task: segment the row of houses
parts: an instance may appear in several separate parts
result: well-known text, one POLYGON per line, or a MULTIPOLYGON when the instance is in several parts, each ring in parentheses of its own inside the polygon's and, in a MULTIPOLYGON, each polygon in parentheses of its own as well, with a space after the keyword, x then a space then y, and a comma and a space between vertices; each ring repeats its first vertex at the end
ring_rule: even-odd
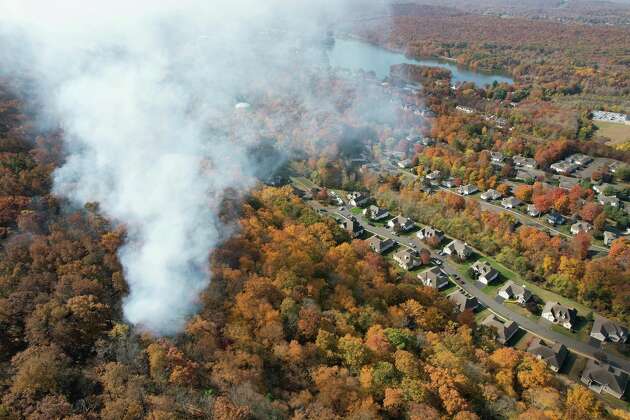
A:
POLYGON ((592 162, 593 158, 587 155, 583 154, 573 154, 563 160, 550 165, 550 169, 559 174, 566 175, 570 174, 592 162))

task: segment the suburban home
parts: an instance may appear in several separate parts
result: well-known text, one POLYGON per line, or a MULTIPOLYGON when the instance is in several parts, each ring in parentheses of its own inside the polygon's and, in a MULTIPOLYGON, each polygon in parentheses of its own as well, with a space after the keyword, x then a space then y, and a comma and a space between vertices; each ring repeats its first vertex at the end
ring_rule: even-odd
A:
POLYGON ((566 161, 560 161, 550 165, 550 169, 559 174, 567 175, 572 173, 578 169, 579 167, 580 166, 572 162, 566 161))
POLYGON ((393 231, 398 232, 407 232, 414 229, 415 225, 414 221, 401 215, 400 215, 388 221, 388 225, 393 231))
POLYGON ((563 326, 568 329, 572 329, 575 325, 577 318, 577 311, 575 308, 571 308, 554 301, 548 301, 544 307, 541 316, 549 321, 563 326))
POLYGON ((511 300, 516 301, 521 304, 524 304, 532 298, 532 293, 524 286, 519 285, 510 280, 498 290, 498 295, 507 300, 511 300))
POLYGON ((435 170, 425 175, 425 179, 432 181, 433 180, 437 180, 439 179, 441 175, 440 171, 436 170, 435 170))
POLYGON ((402 160, 397 163, 398 167, 402 168, 403 169, 411 168, 413 166, 413 162, 409 159, 406 159, 402 160))
POLYGON ((370 199, 369 196, 361 192, 351 192, 353 193, 349 193, 347 197, 349 200, 350 205, 356 207, 364 207, 368 204, 370 199))
POLYGON ((605 392, 617 398, 621 399, 625 392, 628 380, 628 376, 625 372, 606 363, 597 360, 589 359, 585 368, 581 376, 581 381, 593 391, 599 394, 605 392))
POLYGON ((470 195, 475 193, 478 192, 478 188, 475 185, 469 184, 465 185, 458 188, 458 193, 462 195, 470 195))
POLYGON ((583 221, 578 221, 572 225, 570 229, 570 230, 573 235, 577 235, 578 233, 583 232, 587 233, 591 231, 593 227, 590 223, 583 221))
POLYGON ((436 244, 440 243, 444 238, 444 234, 442 231, 429 226, 421 228, 417 233, 417 237, 421 240, 426 241, 434 239, 436 244))
POLYGON ((599 194, 598 197, 598 202, 603 206, 609 205, 613 207, 619 208, 620 206, 620 199, 615 196, 607 196, 603 194, 599 194))
POLYGON ((475 110, 469 107, 458 105, 457 107, 456 105, 456 110, 467 114, 471 114, 475 112, 475 110))
POLYGON ((456 186, 456 182, 454 178, 449 178, 447 179, 442 181, 442 185, 447 188, 452 188, 456 186))
POLYGON ((364 232, 364 230, 360 223, 359 223, 355 217, 349 217, 351 218, 345 219, 341 222, 340 227, 344 229, 349 232, 352 238, 356 238, 361 236, 364 232))
POLYGON ((444 272, 438 267, 434 267, 418 274, 417 278, 421 281, 424 286, 439 290, 440 289, 447 286, 449 282, 448 278, 444 272))
POLYGON ((523 203, 515 197, 511 196, 513 197, 509 197, 503 198, 502 202, 502 206, 507 209, 512 209, 521 205, 523 203))
POLYGON ((402 269, 407 270, 411 270, 422 265, 422 263, 418 252, 414 250, 408 249, 404 249, 394 254, 393 258, 399 265, 402 269))
POLYGON ((419 140, 419 144, 420 144, 423 146, 431 146, 436 143, 435 142, 432 138, 427 137, 423 137, 419 140))
POLYGON ((462 260, 467 259, 472 253, 472 249, 465 243, 459 240, 454 240, 448 244, 443 248, 443 252, 448 255, 452 256, 457 257, 462 260))
POLYGON ((487 191, 483 192, 480 196, 481 199, 487 201, 495 200, 499 199, 503 195, 497 191, 493 189, 488 189, 487 191))
POLYGON ((537 164, 536 160, 532 158, 528 158, 521 155, 516 155, 512 157, 512 161, 514 162, 515 166, 528 168, 532 169, 536 169, 538 165, 537 164))
POLYGON ((593 158, 587 155, 583 154, 576 154, 569 156, 566 160, 566 161, 571 162, 575 164, 580 166, 584 166, 592 162, 593 158))
POLYGON ((603 234, 603 239, 604 245, 610 247, 613 241, 617 239, 617 235, 614 233, 609 231, 605 231, 603 234))
POLYGON ((610 189, 614 189, 614 186, 611 184, 607 183, 603 183, 601 184, 592 186, 593 191, 599 194, 602 194, 610 188, 610 189))
POLYGON ((491 162, 494 163, 499 164, 503 162, 505 158, 502 152, 491 152, 490 154, 491 158, 491 162))
POLYGON ((382 254, 386 252, 390 249, 394 247, 395 243, 392 239, 384 238, 375 235, 367 240, 368 244, 373 251, 379 254, 382 254))
POLYGON ((568 354, 568 350, 563 344, 557 343, 550 346, 541 339, 536 337, 530 344, 526 350, 533 355, 539 360, 544 361, 553 372, 558 372, 562 366, 568 354))
POLYGON ((504 344, 518 331, 518 325, 516 322, 503 320, 493 314, 491 314, 486 318, 482 321, 482 325, 492 328, 496 331, 496 338, 499 343, 504 344))
POLYGON ((577 185, 579 185, 579 181, 580 182, 577 178, 573 178, 560 175, 558 175, 554 178, 559 181, 558 187, 565 190, 569 191, 577 185))
POLYGON ((389 212, 386 210, 374 205, 370 205, 369 207, 363 210, 363 215, 372 220, 378 221, 386 218, 389 216, 389 212))
POLYGON ((456 311, 463 312, 467 310, 473 311, 479 307, 479 303, 476 297, 472 296, 465 295, 460 289, 458 291, 448 296, 448 298, 452 303, 456 305, 456 311))
POLYGON ((486 285, 490 284, 490 283, 498 278, 499 274, 488 262, 484 261, 477 261, 471 265, 471 269, 478 281, 486 285))
POLYGON ((547 216, 547 222, 552 225, 556 226, 557 225, 561 225, 565 223, 565 218, 561 215, 559 213, 553 212, 547 216))
POLYGON ((541 213, 538 209, 534 204, 529 204, 527 207, 527 214, 532 217, 537 217, 541 215, 541 213))
POLYGON ((626 343, 628 339, 628 330, 626 327, 602 317, 596 315, 590 336, 602 342, 607 341, 615 343, 626 343))

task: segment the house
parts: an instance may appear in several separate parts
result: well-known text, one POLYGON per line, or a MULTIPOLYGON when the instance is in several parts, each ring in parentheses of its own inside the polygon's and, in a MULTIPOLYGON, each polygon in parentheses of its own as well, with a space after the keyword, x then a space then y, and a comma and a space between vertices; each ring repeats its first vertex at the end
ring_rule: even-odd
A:
POLYGON ((349 232, 352 238, 356 238, 361 236, 364 232, 363 228, 356 218, 352 216, 348 219, 344 219, 339 226, 349 232))
POLYGON ((437 180, 439 179, 441 175, 440 171, 436 170, 433 171, 429 173, 430 174, 425 175, 425 179, 429 180, 430 181, 437 180))
POLYGON ((626 327, 602 317, 596 316, 594 320, 592 329, 590 336, 602 342, 607 341, 615 343, 626 343, 628 339, 628 330, 626 327))
POLYGON ((515 166, 528 168, 532 169, 536 169, 538 165, 534 158, 528 158, 520 155, 516 155, 512 157, 512 161, 514 162, 515 166))
POLYGON ((413 166, 413 162, 409 159, 406 159, 399 161, 397 164, 399 168, 406 169, 410 168, 413 166))
POLYGON ((458 105, 457 107, 456 105, 456 110, 462 112, 462 113, 471 114, 475 112, 475 110, 469 107, 462 106, 458 105))
POLYGON ((361 192, 352 192, 347 195, 347 197, 351 206, 358 207, 364 207, 368 204, 370 199, 369 196, 361 192))
POLYGON ((478 189, 475 185, 469 184, 468 184, 464 186, 460 186, 458 189, 458 193, 462 195, 470 195, 475 193, 479 190, 478 189))
POLYGON ((630 116, 620 113, 609 112, 603 111, 592 111, 592 119, 595 121, 614 122, 612 123, 626 124, 626 125, 630 124, 630 116))
POLYGON ((443 252, 448 255, 460 258, 458 259, 464 260, 468 258, 472 253, 472 249, 465 243, 459 240, 454 240, 448 244, 443 248, 443 252))
POLYGON ((586 385, 593 391, 599 394, 605 392, 617 398, 621 399, 625 392, 628 380, 628 376, 625 372, 606 363, 597 360, 589 359, 580 379, 586 385))
POLYGON ((388 226, 395 232, 407 232, 415 228, 415 222, 408 218, 407 218, 400 215, 388 221, 388 226))
POLYGON ((566 177, 564 176, 558 175, 557 178, 559 182, 558 186, 561 190, 562 189, 570 191, 574 186, 579 185, 579 180, 575 178, 566 177))
POLYGON ((434 267, 418 274, 417 278, 421 281, 424 286, 439 290, 440 289, 447 286, 449 282, 448 278, 442 270, 438 267, 434 267))
POLYGON ((559 225, 561 225, 565 223, 565 218, 561 215, 559 213, 553 212, 547 216, 547 222, 552 225, 554 226, 559 225))
POLYGON ((374 253, 382 254, 386 252, 390 249, 394 247, 395 243, 392 239, 385 238, 381 238, 375 235, 367 240, 368 244, 374 253))
POLYGON ((587 233, 591 231, 593 227, 590 223, 583 221, 578 221, 572 225, 570 229, 570 230, 573 235, 577 235, 578 233, 583 232, 587 233))
POLYGON ((456 182, 454 178, 449 178, 447 179, 442 181, 442 185, 447 188, 452 188, 456 186, 456 182))
POLYGON ((553 372, 558 372, 562 366, 568 354, 568 350, 563 344, 557 343, 549 345, 539 338, 534 338, 526 350, 538 359, 546 363, 553 372))
POLYGON ((460 312, 463 312, 467 310, 473 311, 479 307, 479 303, 476 297, 472 296, 465 295, 460 289, 458 291, 448 296, 448 298, 452 303, 456 305, 456 309, 460 312))
POLYGON ((503 153, 499 152, 491 152, 490 154, 491 158, 491 162, 497 164, 501 164, 505 159, 503 153))
POLYGON ((587 155, 583 154, 575 154, 570 156, 565 160, 567 161, 575 164, 579 166, 585 166, 592 162, 593 158, 587 155))
POLYGON ((578 169, 579 167, 580 166, 572 162, 568 161, 564 160, 566 161, 560 161, 550 165, 550 169, 559 174, 567 175, 572 173, 578 169))
POLYGON ((402 269, 407 270, 411 270, 422 265, 422 263, 418 252, 414 250, 409 249, 405 249, 396 253, 393 258, 399 265, 402 269))
POLYGON ((600 193, 597 198, 600 205, 604 206, 609 205, 613 207, 619 208, 620 206, 620 199, 615 196, 607 196, 601 193, 600 193))
POLYGON ((363 215, 372 220, 378 221, 386 218, 389 216, 389 212, 386 210, 374 205, 370 205, 369 207, 363 210, 363 215))
POLYGON ((499 289, 498 294, 501 297, 507 300, 511 300, 516 301, 521 304, 525 304, 527 302, 532 298, 532 294, 525 286, 521 286, 517 284, 512 281, 509 281, 499 289))
POLYGON ((486 318, 482 321, 482 325, 492 328, 496 331, 496 338, 499 343, 504 344, 518 331, 518 325, 516 322, 503 320, 499 318, 496 315, 492 314, 486 318))
POLYGON ((501 198, 502 194, 497 191, 493 189, 488 189, 487 191, 483 192, 480 196, 481 199, 485 201, 497 200, 497 199, 501 198))
POLYGON ((435 244, 439 244, 443 240, 444 236, 443 232, 439 230, 429 226, 422 228, 418 231, 417 236, 420 240, 427 241, 431 240, 435 241, 435 244))
POLYGON ((529 204, 527 207, 527 214, 532 217, 537 217, 541 215, 541 213, 538 209, 534 204, 529 204))
POLYGON ((571 308, 554 301, 550 301, 545 304, 541 316, 549 321, 554 323, 559 324, 568 329, 572 329, 576 323, 577 317, 577 311, 575 308, 571 308))
POLYGON ((599 194, 603 194, 606 191, 610 189, 610 190, 614 190, 615 189, 613 185, 608 183, 603 183, 601 184, 592 186, 593 191, 599 194))
POLYGON ((478 281, 486 285, 490 284, 490 283, 498 278, 499 274, 488 262, 484 261, 476 261, 470 268, 476 277, 478 281))
POLYGON ((502 202, 502 206, 507 209, 512 209, 521 205, 523 203, 515 197, 511 196, 513 197, 509 197, 503 198, 502 202))
POLYGON ((603 239, 604 245, 609 247, 611 246, 613 241, 616 240, 617 236, 615 233, 609 231, 605 231, 603 234, 603 239))

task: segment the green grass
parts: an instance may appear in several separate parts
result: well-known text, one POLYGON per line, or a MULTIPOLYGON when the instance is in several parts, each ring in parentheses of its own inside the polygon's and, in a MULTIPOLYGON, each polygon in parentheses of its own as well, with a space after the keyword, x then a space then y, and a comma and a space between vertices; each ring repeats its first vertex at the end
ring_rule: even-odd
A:
POLYGON ((514 347, 520 350, 526 351, 530 343, 536 336, 530 333, 525 331, 525 335, 524 333, 521 337, 517 337, 516 341, 511 345, 514 347))
POLYGON ((304 177, 290 177, 291 181, 300 185, 308 189, 317 187, 318 186, 308 179, 304 177))
POLYGON ((488 308, 484 308, 475 314, 475 321, 478 323, 482 322, 485 318, 492 314, 492 313, 488 308))
POLYGON ((520 305, 516 303, 510 302, 504 302, 504 305, 510 309, 510 310, 535 322, 540 318, 540 317, 532 313, 525 308, 520 305))
POLYGON ((559 333, 573 338, 581 341, 585 342, 589 341, 590 333, 593 323, 582 317, 579 317, 577 321, 575 329, 572 331, 567 329, 560 325, 555 324, 551 326, 552 330, 559 333))
POLYGON ((355 207, 351 208, 350 212, 355 215, 361 215, 363 210, 363 209, 358 207, 355 207))
POLYGON ((456 284, 449 280, 448 286, 440 290, 440 293, 444 295, 449 295, 457 290, 457 288, 456 284))
POLYGON ((630 141, 630 126, 623 124, 607 122, 600 122, 598 121, 594 123, 598 128, 596 135, 597 135, 609 138, 611 140, 609 144, 615 145, 618 144, 622 144, 630 141))
POLYGON ((499 278, 500 279, 496 280, 492 283, 486 286, 481 289, 484 293, 492 297, 496 296, 498 292, 499 289, 503 286, 505 282, 503 279, 499 278))

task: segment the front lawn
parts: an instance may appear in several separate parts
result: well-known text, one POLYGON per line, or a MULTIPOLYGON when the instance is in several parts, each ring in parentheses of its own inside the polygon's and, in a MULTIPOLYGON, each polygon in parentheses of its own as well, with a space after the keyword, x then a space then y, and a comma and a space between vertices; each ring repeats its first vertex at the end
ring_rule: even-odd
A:
POLYGON ((504 305, 510 309, 512 311, 533 321, 536 322, 541 317, 532 313, 524 307, 517 303, 511 302, 504 302, 504 305))

